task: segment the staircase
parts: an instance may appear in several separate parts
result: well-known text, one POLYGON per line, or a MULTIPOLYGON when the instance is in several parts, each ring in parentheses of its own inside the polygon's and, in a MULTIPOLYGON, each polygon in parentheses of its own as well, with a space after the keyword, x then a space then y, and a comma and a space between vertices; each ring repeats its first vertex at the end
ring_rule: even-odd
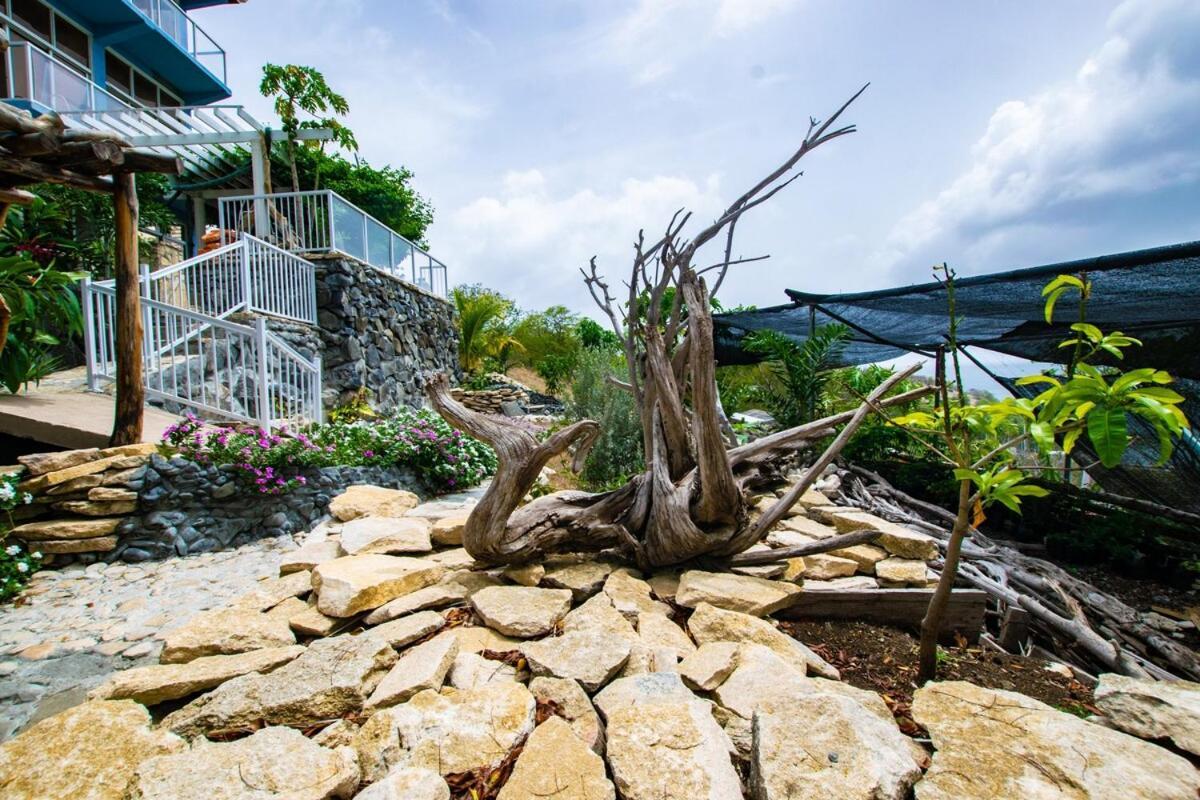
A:
MULTIPOLYGON (((143 370, 147 399, 173 412, 191 411, 202 417, 253 423, 266 431, 287 424, 322 420, 320 357, 307 358, 269 329, 266 316, 312 324, 316 323, 315 269, 310 262, 245 232, 241 233, 237 240, 218 249, 153 272, 144 265, 140 281, 143 334, 143 370), (233 315, 253 317, 251 324, 230 321, 233 315)), ((100 391, 102 382, 115 379, 115 281, 84 281, 81 289, 89 390, 100 391)))

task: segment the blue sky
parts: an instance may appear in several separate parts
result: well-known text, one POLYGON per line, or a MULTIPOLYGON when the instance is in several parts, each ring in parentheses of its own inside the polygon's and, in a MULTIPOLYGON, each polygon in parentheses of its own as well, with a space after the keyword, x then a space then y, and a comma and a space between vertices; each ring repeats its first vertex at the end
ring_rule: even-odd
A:
POLYGON ((861 132, 832 143, 808 160, 803 178, 739 226, 738 252, 772 259, 740 268, 721 291, 726 304, 784 302, 782 290, 849 291, 927 280, 931 263, 946 260, 966 275, 1200 238, 1200 3, 1193 0, 1056 0, 1052 2, 851 2, 835 0, 676 0, 520 2, 386 2, 382 0, 254 0, 243 6, 200 10, 196 19, 228 50, 233 99, 270 118, 256 85, 263 61, 317 66, 351 102, 349 121, 369 162, 404 164, 416 173, 415 186, 437 207, 430 248, 451 266, 451 282, 478 282, 502 290, 530 309, 560 303, 585 313, 592 310, 577 269, 594 253, 609 276, 624 277, 637 228, 660 229, 675 208, 685 206, 705 221, 795 149, 811 115, 824 116, 868 80, 872 86, 847 114, 861 132))

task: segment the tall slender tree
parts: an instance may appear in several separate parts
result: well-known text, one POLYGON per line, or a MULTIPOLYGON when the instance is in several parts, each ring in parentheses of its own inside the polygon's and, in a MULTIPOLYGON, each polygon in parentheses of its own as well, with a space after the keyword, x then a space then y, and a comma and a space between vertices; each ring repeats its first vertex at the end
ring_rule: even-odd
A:
POLYGON ((288 64, 281 66, 269 63, 264 65, 260 89, 263 96, 274 100, 274 110, 279 117, 286 136, 287 153, 292 175, 292 188, 294 192, 300 191, 295 152, 301 129, 327 128, 334 133, 333 141, 346 150, 353 151, 359 147, 352 131, 336 118, 348 114, 349 106, 345 98, 330 87, 322 73, 312 67, 288 64), (309 115, 310 119, 301 119, 301 113, 309 115))

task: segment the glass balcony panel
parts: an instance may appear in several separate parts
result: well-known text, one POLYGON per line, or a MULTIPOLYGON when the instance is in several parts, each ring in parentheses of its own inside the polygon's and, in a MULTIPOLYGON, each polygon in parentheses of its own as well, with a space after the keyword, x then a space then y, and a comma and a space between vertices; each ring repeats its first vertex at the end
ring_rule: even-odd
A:
POLYGON ((334 231, 334 248, 347 254, 365 261, 367 251, 364 224, 365 215, 356 208, 339 197, 332 196, 334 231))
POLYGON ((367 262, 378 267, 391 270, 390 242, 391 238, 389 229, 368 217, 366 221, 368 243, 367 262))

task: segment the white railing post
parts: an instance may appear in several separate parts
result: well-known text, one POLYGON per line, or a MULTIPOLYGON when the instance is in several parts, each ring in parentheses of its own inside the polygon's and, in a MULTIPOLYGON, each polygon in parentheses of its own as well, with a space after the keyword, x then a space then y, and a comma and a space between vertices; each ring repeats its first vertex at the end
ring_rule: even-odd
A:
POLYGON ((257 382, 258 422, 261 429, 268 432, 271 430, 270 389, 268 382, 267 324, 264 318, 260 317, 255 320, 254 328, 255 332, 255 346, 257 357, 257 382))
POLYGON ((328 227, 328 242, 327 249, 333 250, 336 249, 336 231, 334 219, 334 210, 333 193, 331 189, 324 192, 328 227))
POLYGON ((314 388, 315 394, 312 399, 315 422, 319 424, 324 424, 323 403, 322 395, 323 389, 322 381, 323 371, 323 363, 319 352, 313 360, 315 370, 314 379, 314 388))
POLYGON ((89 391, 96 392, 98 388, 95 342, 96 336, 93 303, 92 284, 90 276, 85 276, 81 282, 81 293, 83 324, 83 334, 87 375, 87 386, 89 391))
POLYGON ((240 275, 243 286, 243 301, 246 312, 250 313, 254 310, 251 266, 250 261, 250 240, 244 236, 238 249, 240 263, 240 275))

